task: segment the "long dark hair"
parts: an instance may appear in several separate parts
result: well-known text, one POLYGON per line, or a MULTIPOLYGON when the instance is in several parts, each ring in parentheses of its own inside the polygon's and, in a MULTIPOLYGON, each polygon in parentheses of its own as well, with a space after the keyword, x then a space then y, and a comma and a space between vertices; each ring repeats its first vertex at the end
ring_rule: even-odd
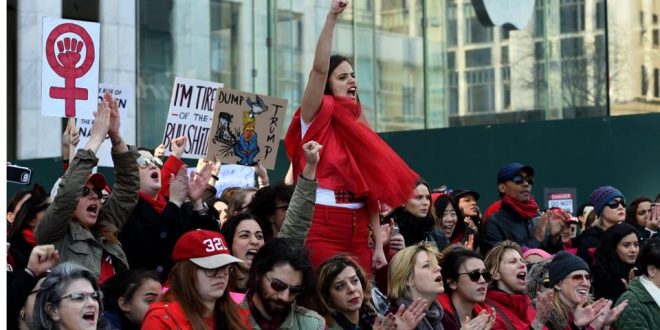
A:
POLYGON ((35 184, 32 190, 27 192, 31 195, 23 204, 16 216, 7 236, 9 240, 15 235, 21 233, 22 231, 30 226, 30 222, 35 218, 38 213, 47 209, 50 204, 49 199, 49 194, 45 192, 44 188, 40 184, 35 184))
POLYGON ((653 203, 651 199, 647 197, 639 197, 632 201, 626 208, 625 222, 630 224, 637 228, 642 227, 636 222, 637 209, 640 203, 645 202, 653 203))
MULTIPOLYGON (((161 301, 170 302, 177 301, 182 308, 193 329, 203 329, 207 328, 203 318, 206 308, 202 303, 202 299, 195 287, 197 286, 196 273, 198 266, 188 260, 176 262, 169 275, 168 281, 170 285, 170 289, 161 297, 161 301)), ((225 290, 223 296, 217 299, 215 304, 214 313, 219 313, 225 315, 228 325, 228 329, 244 329, 243 321, 239 312, 239 306, 234 302, 230 296, 229 290, 225 290)))
POLYGON ((102 290, 104 293, 103 302, 107 311, 114 311, 120 314, 123 313, 118 302, 119 298, 123 298, 127 301, 131 300, 137 291, 146 281, 151 280, 158 282, 160 282, 159 274, 154 271, 149 271, 138 269, 131 269, 120 273, 107 280, 102 286, 102 290))
POLYGON ((331 75, 334 71, 341 63, 346 62, 352 65, 351 60, 347 57, 339 54, 331 55, 329 62, 328 75, 326 81, 324 92, 325 95, 333 95, 331 83, 330 79, 331 75))
POLYGON ((451 204, 455 211, 457 216, 457 222, 451 236, 447 238, 451 244, 456 241, 454 240, 462 239, 465 232, 465 225, 464 218, 463 214, 456 201, 449 195, 440 195, 433 204, 436 215, 437 220, 437 224, 441 229, 442 225, 442 220, 443 214, 448 205, 451 204))

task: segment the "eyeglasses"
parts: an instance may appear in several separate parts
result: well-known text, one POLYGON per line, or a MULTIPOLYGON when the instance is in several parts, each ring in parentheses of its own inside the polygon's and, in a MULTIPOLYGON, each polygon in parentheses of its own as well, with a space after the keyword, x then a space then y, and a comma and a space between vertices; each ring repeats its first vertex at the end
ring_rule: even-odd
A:
POLYGON ((574 284, 575 283, 580 283, 584 280, 588 281, 586 282, 591 282, 591 275, 589 274, 577 274, 570 277, 574 284))
POLYGON ((218 274, 222 272, 223 273, 228 274, 233 272, 233 266, 234 265, 230 264, 218 268, 212 269, 201 268, 206 276, 211 278, 216 277, 217 277, 218 274))
POLYGON ((613 199, 606 204, 609 208, 613 209, 617 209, 619 206, 620 205, 624 207, 626 207, 626 205, 625 200, 621 199, 613 199))
POLYGON ((480 270, 475 269, 475 270, 469 272, 461 273, 456 274, 459 275, 468 275, 469 279, 473 282, 477 283, 482 276, 486 282, 491 282, 492 280, 492 274, 489 272, 485 270, 480 271, 480 270))
POLYGON ((98 198, 102 200, 103 198, 101 189, 93 189, 93 190, 86 186, 84 186, 82 190, 82 197, 87 197, 90 193, 94 192, 98 198))
POLYGON ((151 156, 146 155, 142 155, 137 159, 137 163, 139 167, 143 168, 147 168, 151 164, 152 164, 160 168, 162 168, 163 164, 161 160, 159 158, 151 156))
POLYGON ((523 181, 526 181, 528 184, 533 185, 534 183, 534 178, 530 176, 515 175, 511 180, 512 181, 516 184, 519 185, 523 183, 523 181))
POLYGON ((301 286, 291 286, 277 279, 271 279, 266 273, 265 275, 266 279, 270 282, 270 286, 274 291, 278 292, 282 292, 288 289, 290 294, 293 296, 297 296, 303 292, 303 287, 301 286))
POLYGON ((103 296, 101 291, 95 291, 91 292, 76 292, 60 297, 63 299, 69 299, 74 302, 83 302, 87 300, 87 298, 90 298, 99 302, 102 300, 103 296))

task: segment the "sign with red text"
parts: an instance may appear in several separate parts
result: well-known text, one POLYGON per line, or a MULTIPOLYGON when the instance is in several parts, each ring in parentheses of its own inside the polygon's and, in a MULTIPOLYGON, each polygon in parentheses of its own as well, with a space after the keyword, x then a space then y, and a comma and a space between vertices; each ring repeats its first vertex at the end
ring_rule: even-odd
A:
MULTIPOLYGON (((128 113, 134 111, 133 90, 125 86, 118 86, 101 83, 98 88, 98 93, 97 102, 101 103, 103 99, 103 95, 108 91, 117 102, 119 111, 121 124, 120 129, 120 133, 123 137, 126 131, 128 113)), ((112 144, 108 136, 101 145, 96 153, 97 158, 99 159, 98 166, 105 167, 115 167, 111 155, 112 144)), ((88 141, 91 133, 91 130, 94 120, 90 119, 76 119, 76 128, 79 134, 80 141, 76 149, 84 148, 88 141)))
POLYGON ((204 158, 206 154, 209 133, 211 128, 213 113, 213 109, 215 102, 216 90, 224 85, 221 83, 189 79, 177 77, 174 84, 169 110, 162 143, 165 147, 165 151, 164 155, 169 156, 172 151, 172 140, 183 135, 187 137, 187 141, 182 158, 190 158, 197 159, 204 158))
POLYGON ((94 119, 93 113, 97 108, 97 100, 96 95, 99 77, 100 24, 90 22, 44 17, 42 23, 42 48, 41 52, 42 64, 42 94, 41 111, 44 116, 85 118, 94 119))
POLYGON ((574 213, 576 202, 576 188, 544 188, 544 196, 545 194, 547 208, 552 208, 554 207, 562 209, 572 214, 574 213))
POLYGON ((217 100, 214 111, 211 133, 208 138, 208 147, 207 160, 217 159, 225 163, 253 166, 259 161, 266 169, 274 169, 282 128, 285 113, 288 101, 284 99, 221 88, 217 92, 217 100))

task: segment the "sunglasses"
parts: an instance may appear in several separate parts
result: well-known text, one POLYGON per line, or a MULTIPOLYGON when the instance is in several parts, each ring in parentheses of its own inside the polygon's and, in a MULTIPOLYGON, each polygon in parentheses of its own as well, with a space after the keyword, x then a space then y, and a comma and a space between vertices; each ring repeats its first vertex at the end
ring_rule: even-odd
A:
POLYGON ((293 296, 297 296, 303 292, 303 287, 301 286, 291 286, 277 279, 271 279, 266 273, 265 275, 266 279, 270 282, 270 288, 277 292, 282 292, 288 289, 290 294, 293 296))
POLYGON ((102 190, 100 189, 95 189, 93 190, 86 186, 84 186, 82 190, 82 197, 86 197, 91 194, 90 193, 94 192, 99 199, 103 200, 102 190))
POLYGON ((205 275, 210 278, 217 277, 218 274, 222 272, 223 273, 228 274, 233 272, 233 265, 229 264, 222 267, 217 268, 213 269, 199 268, 203 269, 205 275))
POLYGON ((624 207, 626 207, 626 204, 624 200, 622 199, 613 199, 606 204, 609 208, 613 209, 617 209, 619 206, 620 205, 624 207))
POLYGON ((511 180, 512 181, 516 184, 519 185, 523 183, 523 181, 526 181, 528 184, 533 185, 534 183, 534 178, 530 176, 515 175, 511 180))
POLYGON ((151 156, 145 155, 141 155, 137 160, 137 162, 138 166, 142 168, 146 168, 150 166, 152 164, 158 167, 158 168, 162 168, 163 164, 161 160, 159 158, 151 156))
POLYGON ((468 275, 469 279, 473 282, 477 283, 482 276, 486 282, 491 282, 492 280, 492 274, 489 272, 485 270, 479 271, 481 270, 474 270, 472 271, 463 273, 459 273, 456 275, 468 275))
POLYGON ((588 281, 586 282, 591 282, 591 278, 592 278, 590 274, 577 274, 570 277, 574 284, 575 283, 580 283, 584 280, 588 281))
POLYGON ((83 302, 87 300, 87 298, 90 298, 99 302, 102 300, 103 296, 101 291, 95 291, 91 292, 75 292, 65 296, 60 297, 63 299, 70 299, 71 301, 78 302, 83 302))

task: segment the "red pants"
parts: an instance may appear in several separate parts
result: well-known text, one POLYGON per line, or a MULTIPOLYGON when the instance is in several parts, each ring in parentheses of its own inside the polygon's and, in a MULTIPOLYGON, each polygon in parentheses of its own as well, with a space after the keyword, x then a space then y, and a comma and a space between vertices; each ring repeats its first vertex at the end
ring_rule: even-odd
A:
POLYGON ((321 205, 317 203, 311 227, 305 244, 310 251, 310 260, 314 269, 318 269, 323 262, 340 253, 344 253, 354 256, 368 277, 371 273, 371 266, 372 252, 369 246, 368 240, 369 236, 369 217, 366 206, 357 210, 321 205))

